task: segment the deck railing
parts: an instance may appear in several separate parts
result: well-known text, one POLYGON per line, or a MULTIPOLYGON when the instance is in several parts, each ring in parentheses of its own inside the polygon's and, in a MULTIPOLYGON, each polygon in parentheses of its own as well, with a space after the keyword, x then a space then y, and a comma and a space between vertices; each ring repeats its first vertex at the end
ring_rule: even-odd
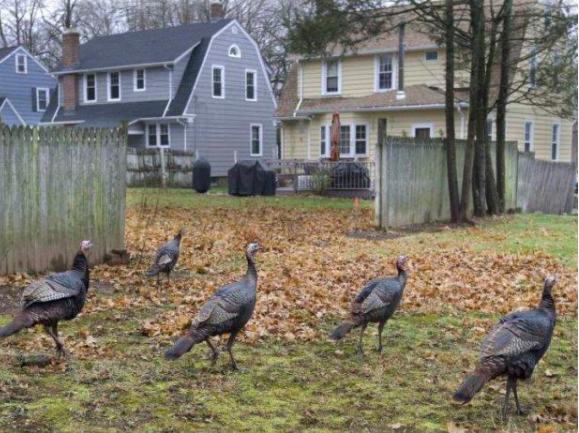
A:
POLYGON ((374 187, 374 162, 369 160, 359 160, 345 159, 337 161, 321 160, 314 160, 286 159, 266 161, 269 168, 277 172, 280 180, 286 183, 290 183, 295 191, 314 191, 318 192, 331 191, 354 191, 367 190, 372 191, 374 187))

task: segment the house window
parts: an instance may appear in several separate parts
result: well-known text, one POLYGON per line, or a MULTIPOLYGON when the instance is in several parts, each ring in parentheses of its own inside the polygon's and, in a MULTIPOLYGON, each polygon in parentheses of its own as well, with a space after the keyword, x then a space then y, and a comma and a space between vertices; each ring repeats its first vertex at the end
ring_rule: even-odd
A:
POLYGON ((238 46, 237 45, 233 45, 229 47, 228 53, 229 57, 240 58, 241 58, 241 52, 238 46))
POLYGON ((250 127, 250 146, 251 144, 250 155, 253 156, 262 156, 262 124, 252 124, 250 127))
POLYGON ((389 90, 393 88, 393 56, 389 54, 386 54, 378 56, 377 67, 377 84, 378 90, 389 90))
POLYGON ((15 57, 15 62, 16 72, 22 74, 26 74, 27 72, 27 56, 24 54, 17 54, 15 57))
POLYGON ((412 129, 413 135, 415 138, 422 139, 429 139, 432 137, 433 131, 433 125, 429 124, 414 124, 416 125, 412 125, 412 129))
POLYGON ((488 142, 490 142, 492 141, 492 137, 493 121, 491 120, 487 120, 485 126, 485 135, 488 142))
POLYGON ((256 77, 256 71, 250 70, 246 70, 246 100, 251 101, 255 101, 257 100, 256 77))
POLYGON ((438 60, 438 52, 436 51, 426 51, 425 54, 425 60, 428 61, 434 61, 438 60))
POLYGON ((110 72, 108 75, 108 101, 115 101, 121 99, 120 78, 120 72, 110 72))
POLYGON ((93 102, 97 100, 96 91, 96 74, 87 74, 84 81, 85 83, 85 89, 84 96, 85 102, 93 102))
POLYGON ((560 125, 558 124, 553 124, 552 127, 551 153, 551 159, 554 160, 558 160, 559 158, 559 149, 560 129, 560 125))
POLYGON ((320 129, 320 156, 323 157, 327 157, 329 153, 328 139, 329 131, 329 127, 325 125, 322 125, 320 129))
POLYGON ((146 88, 146 73, 144 69, 138 69, 134 71, 134 91, 144 91, 146 88))
POLYGON ((215 98, 224 98, 224 67, 220 66, 213 66, 212 71, 212 96, 215 98))
POLYGON ((37 88, 36 91, 36 111, 44 111, 47 109, 49 102, 49 89, 47 88, 37 88))
POLYGON ((338 60, 332 60, 324 63, 323 70, 323 94, 336 94, 340 93, 340 64, 338 60))
POLYGON ((341 125, 340 130, 340 155, 343 156, 349 156, 350 154, 350 126, 348 125, 341 125))
POLYGON ((356 125, 355 130, 355 155, 365 155, 367 146, 367 129, 366 125, 356 125))
POLYGON ((162 123, 160 124, 147 124, 147 147, 170 147, 170 129, 168 124, 162 123))
POLYGON ((528 152, 532 151, 534 147, 533 142, 533 132, 534 127, 533 122, 529 121, 527 121, 524 125, 524 152, 528 152))
POLYGON ((531 52, 531 54, 529 62, 529 86, 532 87, 536 87, 537 85, 537 69, 538 65, 537 54, 537 49, 533 48, 531 52))

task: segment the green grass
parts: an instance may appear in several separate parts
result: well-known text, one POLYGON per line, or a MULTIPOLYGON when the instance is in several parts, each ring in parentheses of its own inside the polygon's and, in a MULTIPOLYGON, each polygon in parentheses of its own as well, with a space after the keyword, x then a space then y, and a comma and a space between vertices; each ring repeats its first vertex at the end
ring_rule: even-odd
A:
MULTIPOLYGON (((525 417, 511 416, 505 422, 498 411, 503 398, 504 380, 498 380, 486 387, 467 407, 456 407, 449 398, 466 371, 473 366, 480 337, 473 329, 483 323, 491 325, 498 317, 475 315, 460 316, 399 315, 387 325, 385 336, 385 351, 381 356, 373 350, 376 340, 375 328, 369 329, 365 338, 366 358, 361 360, 355 353, 356 332, 337 345, 326 341, 287 344, 266 340, 252 347, 240 342, 235 349, 239 364, 246 370, 234 373, 227 370, 227 356, 223 354, 215 367, 203 358, 207 353, 206 345, 200 345, 176 362, 164 361, 155 340, 138 335, 136 320, 110 323, 110 313, 105 312, 81 318, 63 327, 65 334, 74 336, 80 328, 93 328, 97 324, 106 324, 107 328, 98 344, 109 347, 117 355, 89 360, 72 359, 64 372, 48 370, 24 370, 14 365, 13 354, 4 352, 0 357, 4 366, 0 374, 0 432, 116 432, 127 431, 150 432, 317 432, 356 431, 383 432, 395 427, 402 432, 445 432, 449 421, 491 432, 497 425, 518 432, 531 432, 536 427, 525 417)), ((520 387, 521 398, 534 414, 541 414, 544 418, 575 417, 577 380, 577 320, 565 317, 558 325, 551 349, 537 369, 531 382, 520 387)), ((135 317, 153 315, 156 311, 142 310, 135 317)), ((335 323, 330 320, 321 325, 328 331, 335 323)))
MULTIPOLYGON (((190 189, 175 189, 129 188, 127 195, 127 202, 128 206, 141 204, 145 196, 148 204, 153 206, 158 203, 158 207, 178 207, 185 208, 208 207, 222 207, 235 208, 251 206, 256 207, 270 207, 297 208, 307 210, 313 210, 321 208, 334 209, 352 209, 352 198, 332 198, 306 194, 301 194, 289 196, 276 196, 236 197, 228 195, 225 189, 221 188, 212 189, 206 194, 199 194, 190 189)), ((361 207, 373 208, 373 202, 368 200, 361 201, 361 207)))

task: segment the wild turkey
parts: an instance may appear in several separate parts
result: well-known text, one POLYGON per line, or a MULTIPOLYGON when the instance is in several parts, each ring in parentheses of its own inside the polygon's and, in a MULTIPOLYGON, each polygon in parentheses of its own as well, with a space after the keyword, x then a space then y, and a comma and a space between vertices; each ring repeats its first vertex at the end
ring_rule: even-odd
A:
POLYGON ((14 334, 25 328, 31 327, 37 324, 42 324, 55 343, 57 352, 59 357, 67 356, 63 344, 58 337, 58 322, 62 320, 70 320, 76 317, 84 306, 89 285, 89 265, 86 255, 92 246, 91 240, 83 240, 80 245, 80 249, 74 257, 72 269, 65 272, 53 274, 44 279, 32 283, 24 289, 22 297, 22 311, 18 313, 10 323, 0 329, 0 337, 6 337, 14 334))
POLYGON ((166 351, 165 355, 166 359, 177 359, 192 348, 196 344, 205 341, 211 350, 213 364, 217 360, 218 352, 210 341, 210 337, 230 333, 226 348, 230 357, 232 369, 237 370, 237 365, 232 352, 232 348, 237 334, 241 331, 252 316, 256 302, 257 274, 255 266, 255 255, 259 248, 258 243, 251 243, 246 247, 247 270, 246 274, 241 280, 222 287, 203 305, 194 319, 190 328, 185 335, 178 340, 172 348, 166 351))
POLYGON ((553 277, 547 277, 544 282, 542 297, 537 309, 511 313, 501 319, 499 323, 492 329, 483 342, 479 362, 473 373, 466 377, 453 397, 456 401, 466 404, 480 391, 486 382, 503 375, 507 375, 506 392, 503 408, 503 413, 506 417, 510 392, 513 391, 518 414, 523 414, 517 395, 517 380, 530 378, 536 365, 546 352, 550 344, 556 320, 556 312, 552 293, 552 289, 557 280, 553 277))
POLYGON ((181 240, 184 233, 184 229, 180 229, 173 239, 167 242, 159 248, 156 254, 154 262, 147 272, 146 275, 150 277, 157 276, 157 287, 159 284, 160 273, 165 273, 167 276, 167 282, 170 282, 170 274, 176 264, 179 257, 181 240))
POLYGON ((407 279, 407 272, 406 265, 408 258, 405 256, 399 256, 396 262, 398 274, 394 277, 381 278, 370 281, 356 297, 351 306, 351 316, 349 320, 345 321, 341 324, 330 334, 330 338, 334 340, 340 340, 349 332, 354 328, 361 327, 358 348, 358 353, 363 354, 363 349, 362 344, 364 332, 369 322, 378 322, 378 336, 379 342, 377 350, 382 352, 382 331, 387 321, 397 309, 403 294, 407 279))

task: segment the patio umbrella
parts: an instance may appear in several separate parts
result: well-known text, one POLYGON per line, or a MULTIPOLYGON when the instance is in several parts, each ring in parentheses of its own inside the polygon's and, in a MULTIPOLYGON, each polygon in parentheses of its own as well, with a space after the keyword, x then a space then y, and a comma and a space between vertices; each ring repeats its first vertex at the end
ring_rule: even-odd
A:
POLYGON ((340 127, 341 129, 340 120, 340 116, 338 112, 335 112, 332 117, 331 132, 331 149, 330 158, 333 162, 339 160, 340 156, 340 127))

